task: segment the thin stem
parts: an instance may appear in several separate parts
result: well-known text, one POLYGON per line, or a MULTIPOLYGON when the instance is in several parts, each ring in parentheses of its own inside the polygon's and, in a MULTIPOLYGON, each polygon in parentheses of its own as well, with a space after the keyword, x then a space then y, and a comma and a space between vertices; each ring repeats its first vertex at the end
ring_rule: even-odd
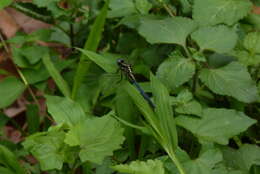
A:
POLYGON ((185 170, 184 169, 179 161, 173 151, 168 149, 169 148, 165 148, 166 151, 176 166, 180 174, 186 174, 185 170))
POLYGON ((241 147, 243 145, 241 141, 238 137, 239 136, 235 136, 234 138, 233 136, 233 139, 236 143, 238 147, 241 147))
POLYGON ((71 46, 73 49, 74 45, 74 28, 73 24, 70 24, 70 40, 71 46))
POLYGON ((187 47, 185 46, 187 45, 183 45, 184 50, 186 54, 189 58, 192 58, 192 56, 189 51, 187 47))
POLYGON ((163 6, 170 16, 172 17, 176 16, 169 7, 166 3, 163 3, 163 6))

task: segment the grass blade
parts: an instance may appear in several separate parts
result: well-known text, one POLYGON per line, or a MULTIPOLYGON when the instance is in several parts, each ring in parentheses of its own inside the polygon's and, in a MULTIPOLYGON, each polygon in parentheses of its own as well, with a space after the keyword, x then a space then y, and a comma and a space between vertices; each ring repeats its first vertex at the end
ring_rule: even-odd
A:
MULTIPOLYGON (((97 48, 101 39, 102 33, 104 27, 108 9, 108 7, 110 0, 107 0, 100 13, 96 19, 93 25, 90 33, 84 47, 84 50, 96 51, 97 48)), ((84 77, 89 67, 91 62, 90 61, 86 61, 85 58, 86 56, 83 54, 81 54, 80 59, 80 61, 76 71, 76 74, 74 78, 72 94, 72 99, 75 99, 76 96, 81 83, 82 83, 84 77)))
POLYGON ((59 72, 51 61, 50 56, 49 54, 45 54, 47 55, 43 56, 43 59, 42 59, 45 66, 47 70, 57 85, 60 90, 63 94, 64 96, 69 97, 70 97, 70 91, 69 87, 67 83, 62 77, 59 72))

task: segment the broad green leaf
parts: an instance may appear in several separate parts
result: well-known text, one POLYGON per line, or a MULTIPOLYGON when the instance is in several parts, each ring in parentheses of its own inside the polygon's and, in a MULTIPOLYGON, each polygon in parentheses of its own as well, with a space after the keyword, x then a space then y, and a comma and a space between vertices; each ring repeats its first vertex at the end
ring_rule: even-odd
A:
POLYGON ((38 62, 44 55, 48 53, 48 48, 46 47, 34 45, 33 46, 31 45, 27 45, 29 46, 24 46, 20 49, 22 49, 21 53, 26 59, 30 64, 34 64, 38 62))
POLYGON ((160 142, 164 148, 165 147, 172 148, 174 152, 177 147, 178 143, 177 131, 175 121, 173 116, 173 112, 171 104, 170 99, 169 93, 166 87, 152 74, 150 75, 151 79, 151 87, 153 92, 155 104, 156 105, 155 110, 156 115, 157 115, 161 130, 160 130, 163 137, 161 138, 165 140, 165 142, 160 142), (162 143, 167 143, 165 144, 162 143))
POLYGON ((194 75, 195 71, 195 65, 193 61, 192 60, 181 57, 173 57, 164 61, 159 67, 156 74, 158 77, 168 88, 173 89, 177 88, 178 87, 188 81, 194 75))
POLYGON ((201 140, 207 141, 214 142, 225 145, 228 143, 229 138, 230 138, 244 131, 249 127, 255 123, 256 123, 256 120, 254 120, 245 115, 244 113, 233 110, 209 108, 210 109, 207 109, 203 110, 202 116, 201 118, 197 118, 185 116, 180 116, 176 118, 177 124, 181 126, 190 131, 201 140))
POLYGON ((111 0, 111 4, 110 2, 109 7, 111 9, 108 13, 108 17, 110 18, 119 17, 127 16, 133 14, 137 12, 136 9, 135 5, 133 1, 134 0, 111 0))
POLYGON ((198 102, 194 100, 192 101, 190 101, 186 103, 181 104, 176 107, 176 112, 180 113, 181 114, 191 114, 199 116, 201 116, 202 112, 202 107, 199 102, 198 102))
POLYGON ((79 145, 81 149, 79 153, 80 158, 82 162, 89 161, 96 163, 101 164, 104 158, 113 154, 113 151, 119 149, 124 140, 123 133, 123 129, 117 121, 113 118, 108 115, 100 118, 87 119, 83 121, 71 129, 66 135, 65 142, 71 146, 75 146, 79 145))
POLYGON ((63 165, 64 160, 65 161, 64 157, 65 155, 63 149, 65 145, 63 142, 65 137, 65 133, 61 131, 52 131, 50 132, 38 133, 33 135, 29 137, 22 143, 25 149, 32 153, 35 158, 40 162, 41 169, 44 170, 49 170, 56 169, 61 170, 63 165))
POLYGON ((200 155, 198 159, 192 160, 188 162, 184 163, 184 167, 185 167, 187 173, 190 174, 211 174, 211 172, 213 168, 218 162, 222 161, 222 155, 220 150, 216 149, 211 149, 213 150, 209 150, 201 154, 200 155))
POLYGON ((135 5, 136 9, 140 12, 138 13, 144 14, 148 14, 149 10, 152 8, 152 4, 147 0, 137 0, 136 2, 135 0, 135 5))
POLYGON ((214 51, 220 53, 225 53, 231 51, 235 46, 237 39, 237 35, 235 30, 227 27, 227 26, 222 25, 220 26, 208 27, 204 27, 200 28, 191 35, 192 39, 196 41, 199 46, 201 51, 208 50, 214 51))
POLYGON ((8 6, 12 3, 12 0, 1 0, 0 5, 0 10, 8 6))
POLYGON ((223 67, 215 69, 203 69, 200 73, 199 77, 205 85, 211 89, 214 92, 221 95, 226 95, 231 96, 239 100, 240 101, 248 103, 256 101, 259 97, 258 95, 256 86, 254 82, 251 78, 250 75, 245 67, 240 64, 236 62, 231 62, 231 63, 223 67))
MULTIPOLYGON (((84 50, 96 51, 97 48, 102 37, 102 32, 103 32, 106 19, 107 16, 108 6, 110 2, 110 0, 106 0, 106 2, 104 6, 102 8, 99 14, 95 20, 87 40, 85 43, 84 48, 84 50)), ((91 62, 85 60, 86 58, 87 57, 83 54, 81 54, 79 64, 76 70, 76 74, 75 74, 73 82, 72 95, 72 99, 75 99, 78 93, 81 83, 82 83, 87 71, 88 71, 91 62)))
MULTIPOLYGON (((21 167, 14 153, 13 153, 8 149, 4 146, 0 145, 0 165, 6 167, 3 169, 3 167, 0 171, 0 173, 2 169, 3 171, 5 170, 11 172, 11 174, 25 174, 27 173, 24 168, 21 167)), ((9 174, 7 173, 2 173, 5 174, 9 174)))
POLYGON ((47 101, 47 105, 48 111, 52 116, 57 123, 58 124, 65 123, 69 125, 70 126, 72 126, 82 122, 82 121, 86 119, 87 116, 85 115, 84 111, 79 103, 77 103, 74 101, 68 98, 55 96, 46 96, 47 101))
POLYGON ((254 165, 260 165, 260 147, 256 145, 246 144, 245 144, 237 150, 226 147, 222 148, 224 149, 222 150, 225 161, 228 167, 231 167, 235 169, 239 169, 245 171, 249 171, 250 167, 254 165), (237 160, 234 160, 235 159, 237 160))
POLYGON ((243 44, 246 49, 252 54, 260 53, 260 32, 250 32, 252 33, 248 33, 245 38, 243 44))
POLYGON ((178 44, 184 46, 186 45, 186 39, 189 34, 196 29, 196 23, 192 20, 188 18, 180 17, 176 17, 172 18, 168 18, 159 20, 154 19, 144 18, 141 20, 141 24, 138 30, 141 35, 150 43, 152 44, 159 43, 178 44))
POLYGON ((45 66, 51 76, 60 90, 63 94, 64 96, 69 97, 70 97, 70 91, 69 87, 67 83, 63 78, 52 62, 50 58, 50 55, 49 54, 45 54, 42 59, 45 66))
POLYGON ((116 63, 116 59, 112 59, 108 57, 105 57, 94 52, 86 50, 81 49, 77 48, 82 52, 82 54, 86 55, 88 59, 89 59, 95 63, 99 66, 105 71, 108 73, 116 73, 116 72, 118 68, 118 67, 116 63))
POLYGON ((134 174, 165 174, 165 170, 164 169, 163 164, 161 161, 157 160, 149 160, 145 162, 143 161, 136 161, 132 162, 128 165, 124 165, 122 164, 111 167, 117 171, 125 173, 134 174))
POLYGON ((8 77, 0 81, 0 97, 1 95, 0 104, 0 108, 4 108, 10 105, 22 94, 26 87, 21 81, 14 77, 8 77))
POLYGON ((193 17, 199 24, 204 26, 209 25, 213 25, 223 23, 228 25, 232 25, 247 15, 250 11, 252 7, 252 3, 248 0, 195 0, 193 8, 193 17))

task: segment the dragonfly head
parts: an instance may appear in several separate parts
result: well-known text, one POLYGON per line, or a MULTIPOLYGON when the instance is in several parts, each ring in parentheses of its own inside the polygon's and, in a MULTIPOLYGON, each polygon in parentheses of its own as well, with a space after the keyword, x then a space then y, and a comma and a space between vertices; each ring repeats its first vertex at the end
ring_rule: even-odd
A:
POLYGON ((121 59, 121 58, 117 60, 117 64, 120 65, 124 63, 125 63, 124 59, 121 59))

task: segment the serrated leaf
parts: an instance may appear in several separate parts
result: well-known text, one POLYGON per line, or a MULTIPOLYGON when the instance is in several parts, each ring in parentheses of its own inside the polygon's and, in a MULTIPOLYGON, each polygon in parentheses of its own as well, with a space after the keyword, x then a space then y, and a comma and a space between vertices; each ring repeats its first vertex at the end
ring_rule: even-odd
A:
POLYGON ((208 50, 214 51, 220 53, 225 53, 230 51, 234 48, 237 41, 237 36, 236 31, 223 25, 219 26, 209 27, 204 27, 200 28, 191 35, 192 39, 196 41, 199 46, 201 51, 208 50))
POLYGON ((248 33, 245 38, 243 44, 246 49, 252 54, 260 53, 260 32, 250 32, 252 33, 248 33))
POLYGON ((46 96, 47 101, 47 105, 48 111, 52 116, 56 122, 57 123, 59 124, 64 123, 68 124, 70 126, 76 125, 86 119, 86 116, 83 109, 80 104, 68 98, 55 96, 46 96))
POLYGON ((96 163, 101 164, 104 158, 113 154, 113 151, 119 149, 124 140, 123 133, 123 129, 117 121, 113 118, 108 115, 100 118, 87 119, 74 127, 68 132, 65 139, 65 143, 69 144, 70 146, 74 146, 79 145, 81 148, 79 155, 82 162, 89 161, 96 163))
POLYGON ((225 109, 220 109, 211 108, 203 110, 202 117, 202 119, 185 116, 180 116, 176 118, 177 124, 192 132, 192 133, 200 139, 203 140, 207 141, 214 142, 225 145, 228 143, 229 138, 230 138, 244 131, 249 127, 255 123, 256 123, 256 120, 254 120, 244 114, 244 113, 233 110, 225 109))
POLYGON ((194 75, 195 71, 195 66, 193 62, 189 59, 188 59, 181 57, 173 57, 175 58, 170 58, 164 61, 159 67, 156 74, 161 81, 169 88, 172 89, 174 89, 178 87, 186 82, 194 75))
POLYGON ((0 81, 0 97, 1 95, 0 104, 0 108, 2 108, 6 107, 10 105, 22 94, 26 87, 21 81, 14 77, 8 77, 0 81))
POLYGON ((159 43, 178 44, 184 46, 186 45, 186 39, 189 34, 196 29, 196 23, 192 20, 188 18, 180 17, 176 17, 172 18, 168 18, 160 20, 154 19, 144 18, 141 20, 141 24, 138 30, 138 31, 148 42, 152 44, 159 43))
POLYGON ((239 169, 245 171, 249 171, 252 165, 260 165, 260 147, 255 145, 247 144, 245 144, 237 150, 229 148, 223 148, 223 155, 226 163, 228 167, 231 167, 235 169, 239 169), (237 160, 234 160, 235 159, 237 160))
POLYGON ((65 133, 61 131, 54 131, 50 132, 38 133, 29 137, 22 143, 25 149, 31 152, 36 159, 40 162, 41 169, 44 170, 49 170, 56 169, 60 170, 62 168, 64 160, 64 152, 62 152, 62 148, 64 147, 64 143, 63 142, 65 137, 65 133))
POLYGON ((163 167, 163 163, 161 161, 157 160, 149 160, 145 162, 141 161, 136 161, 132 162, 128 165, 118 165, 111 167, 117 171, 125 173, 134 174, 165 174, 165 171, 163 167))
POLYGON ((252 7, 252 3, 248 0, 195 0, 193 8, 193 17, 199 24, 204 26, 209 25, 213 25, 223 23, 228 25, 232 25, 247 15, 250 11, 252 7))
POLYGON ((251 55, 248 51, 242 50, 238 50, 233 52, 232 51, 232 55, 233 55, 237 58, 240 63, 246 66, 250 66, 257 65, 260 63, 260 55, 252 54, 251 55))
POLYGON ((214 92, 221 95, 226 95, 231 96, 239 100, 240 101, 248 103, 256 101, 259 97, 258 95, 256 86, 254 81, 252 80, 250 75, 245 67, 240 64, 236 62, 231 62, 231 63, 223 67, 215 69, 203 69, 200 74, 199 77, 207 87, 208 87, 214 92))

